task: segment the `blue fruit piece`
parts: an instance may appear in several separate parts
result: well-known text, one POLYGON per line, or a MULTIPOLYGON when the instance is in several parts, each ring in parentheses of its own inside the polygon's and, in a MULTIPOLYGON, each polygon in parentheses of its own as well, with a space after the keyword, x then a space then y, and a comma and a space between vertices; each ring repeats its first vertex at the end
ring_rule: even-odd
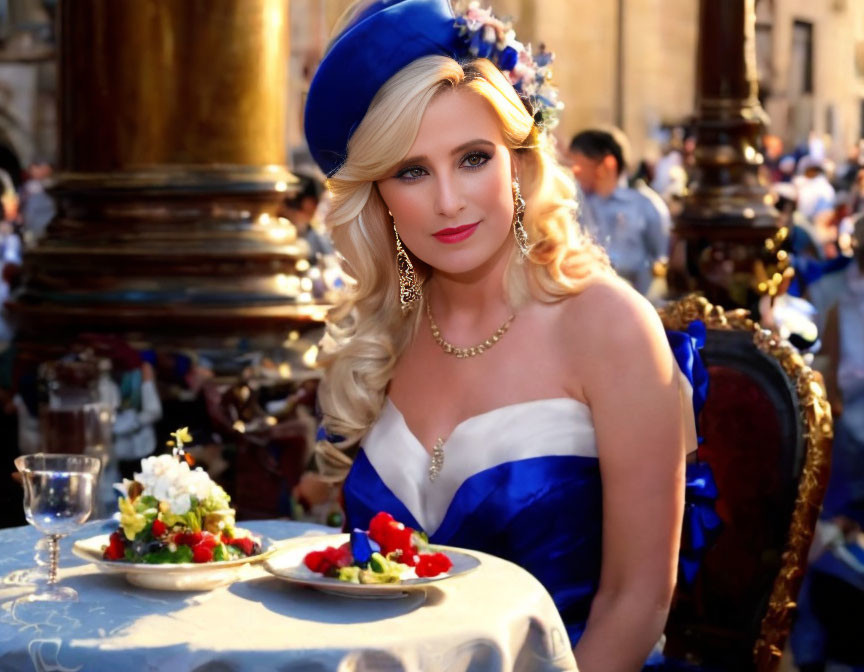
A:
POLYGON ((354 563, 360 565, 364 565, 369 562, 372 552, 380 552, 380 546, 374 541, 370 539, 366 531, 356 528, 351 532, 350 539, 350 543, 352 555, 354 559, 354 563))

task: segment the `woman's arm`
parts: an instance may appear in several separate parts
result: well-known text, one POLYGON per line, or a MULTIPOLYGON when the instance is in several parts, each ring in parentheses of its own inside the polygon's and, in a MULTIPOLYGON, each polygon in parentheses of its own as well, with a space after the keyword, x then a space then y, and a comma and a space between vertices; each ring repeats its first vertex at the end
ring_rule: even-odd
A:
POLYGON ((592 286, 581 296, 579 313, 593 316, 592 320, 579 319, 584 360, 579 368, 584 393, 591 408, 595 427, 603 490, 603 550, 599 590, 593 602, 585 632, 574 650, 580 672, 632 672, 640 669, 664 629, 675 584, 684 495, 685 452, 693 434, 693 413, 689 401, 682 403, 679 372, 655 309, 632 289, 616 282, 592 286))

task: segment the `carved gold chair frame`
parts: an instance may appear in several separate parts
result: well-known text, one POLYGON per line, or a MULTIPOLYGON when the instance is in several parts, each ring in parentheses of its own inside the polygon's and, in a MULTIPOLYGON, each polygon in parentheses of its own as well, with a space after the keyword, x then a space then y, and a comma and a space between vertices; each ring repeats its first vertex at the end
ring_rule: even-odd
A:
POLYGON ((701 320, 708 330, 736 330, 752 332, 753 342, 759 350, 777 360, 797 390, 805 442, 805 453, 802 471, 798 480, 797 494, 779 573, 775 577, 766 612, 761 620, 760 633, 753 650, 754 668, 760 672, 774 672, 778 669, 794 616, 797 596, 807 565, 807 557, 828 479, 833 428, 831 413, 822 376, 808 367, 800 354, 777 334, 753 321, 746 310, 725 310, 708 302, 704 297, 690 295, 658 310, 665 329, 684 330, 695 320, 701 320))

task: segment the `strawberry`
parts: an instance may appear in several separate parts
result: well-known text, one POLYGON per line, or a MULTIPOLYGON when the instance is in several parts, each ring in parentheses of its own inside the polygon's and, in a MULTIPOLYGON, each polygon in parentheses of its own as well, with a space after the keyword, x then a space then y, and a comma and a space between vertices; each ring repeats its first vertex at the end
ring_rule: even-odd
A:
POLYGON ((106 560, 123 560, 125 553, 125 545, 119 532, 115 531, 109 538, 109 544, 103 552, 103 558, 106 560))
POLYGON ((203 534, 200 532, 183 532, 175 534, 174 543, 180 545, 185 545, 193 547, 201 542, 203 538, 203 534))
POLYGON ((387 531, 390 527, 390 525, 395 523, 393 516, 385 512, 380 512, 372 518, 369 524, 369 530, 368 530, 370 538, 380 544, 381 544, 387 531))
POLYGON ((393 524, 387 531, 381 544, 383 554, 399 551, 401 555, 400 561, 410 565, 414 564, 413 560, 416 550, 413 545, 413 530, 401 524, 393 524))
POLYGON ((203 543, 199 543, 193 547, 193 562, 198 563, 204 563, 211 562, 213 558, 213 546, 209 547, 203 543))
POLYGON ((317 573, 323 573, 327 568, 325 554, 323 551, 311 551, 304 556, 304 565, 310 570, 317 573))
POLYGON ((239 549, 248 557, 254 554, 254 543, 252 539, 248 538, 237 538, 230 540, 229 544, 239 549))
POLYGON ((385 512, 380 512, 370 521, 369 530, 369 537, 380 545, 382 554, 386 556, 390 553, 398 552, 398 561, 413 566, 416 561, 416 549, 413 543, 413 536, 414 530, 395 520, 392 515, 385 512))
POLYGON ((353 560, 350 549, 350 543, 346 543, 338 548, 332 547, 328 547, 322 551, 312 551, 306 554, 304 558, 304 564, 312 571, 326 575, 335 572, 336 569, 351 565, 353 560))
POLYGON ((353 556, 351 550, 350 542, 346 542, 337 549, 333 557, 337 567, 347 567, 353 563, 353 556))
POLYGON ((201 534, 201 539, 198 543, 198 545, 203 545, 208 548, 212 549, 220 543, 218 538, 214 535, 207 532, 201 534))
POLYGON ((431 554, 420 554, 418 562, 416 564, 415 571, 418 577, 433 577, 445 572, 452 568, 452 561, 443 553, 438 552, 431 554))
POLYGON ((157 518, 153 522, 151 528, 151 533, 154 538, 158 538, 164 535, 167 530, 167 528, 165 524, 157 518))

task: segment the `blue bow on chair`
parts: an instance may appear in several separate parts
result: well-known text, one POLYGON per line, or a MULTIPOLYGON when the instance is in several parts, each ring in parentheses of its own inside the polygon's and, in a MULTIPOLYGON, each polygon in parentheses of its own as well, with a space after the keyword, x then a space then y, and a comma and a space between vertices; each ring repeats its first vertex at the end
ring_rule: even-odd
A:
MULTIPOLYGON (((718 491, 710 465, 704 462, 697 461, 686 466, 685 506, 679 564, 679 572, 684 584, 688 587, 692 584, 701 565, 704 554, 717 537, 722 527, 722 521, 715 511, 715 507, 718 491)), ((687 332, 667 331, 667 337, 680 369, 692 385, 694 414, 697 418, 706 401, 708 389, 708 372, 698 351, 705 345, 706 327, 702 321, 697 320, 688 325, 687 332)))

